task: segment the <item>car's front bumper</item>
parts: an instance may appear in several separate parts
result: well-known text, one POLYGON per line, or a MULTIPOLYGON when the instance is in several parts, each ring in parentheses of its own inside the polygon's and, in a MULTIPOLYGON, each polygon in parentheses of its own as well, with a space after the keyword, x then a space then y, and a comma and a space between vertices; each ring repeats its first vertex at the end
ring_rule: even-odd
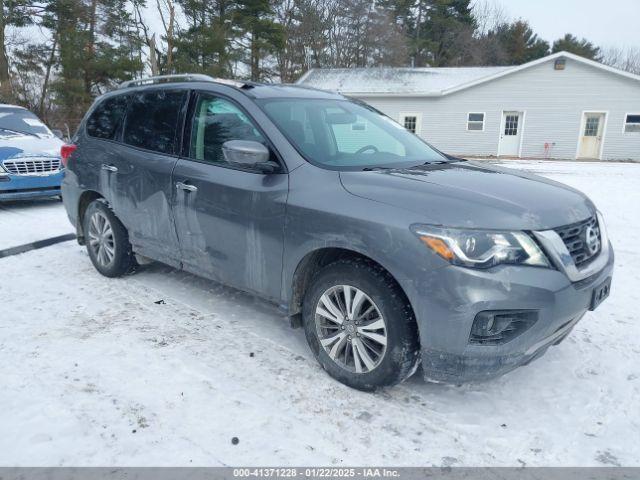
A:
POLYGON ((420 329, 423 367, 427 380, 454 383, 483 380, 501 375, 542 355, 548 347, 563 340, 590 307, 594 289, 612 276, 614 259, 613 249, 609 248, 607 262, 599 272, 579 282, 571 282, 563 272, 554 269, 519 266, 504 266, 484 271, 450 266, 435 271, 436 278, 425 279, 420 287, 422 298, 420 302, 413 302, 420 329), (532 310, 537 312, 539 318, 530 328, 508 342, 498 345, 478 345, 469 342, 473 321, 478 313, 486 310, 532 310))
POLYGON ((7 200, 27 199, 54 196, 61 194, 60 186, 63 176, 63 171, 59 171, 46 175, 15 175, 0 171, 0 201, 7 200))

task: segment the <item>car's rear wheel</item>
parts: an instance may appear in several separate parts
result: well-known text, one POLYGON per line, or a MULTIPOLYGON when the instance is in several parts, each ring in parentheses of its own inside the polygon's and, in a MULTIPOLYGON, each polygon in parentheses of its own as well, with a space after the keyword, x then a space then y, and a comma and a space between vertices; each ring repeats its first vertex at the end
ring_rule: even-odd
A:
POLYGON ((372 262, 348 259, 335 262, 322 269, 315 277, 305 295, 303 307, 303 318, 308 343, 319 362, 332 377, 349 386, 362 390, 370 390, 399 383, 412 374, 419 359, 419 342, 417 328, 411 308, 406 298, 392 277, 383 269, 372 262))
POLYGON ((121 276, 132 271, 136 264, 128 237, 128 233, 126 229, 114 214, 105 201, 101 199, 97 199, 88 206, 84 218, 84 231, 87 251, 94 266, 102 275, 109 277, 116 277, 121 276))

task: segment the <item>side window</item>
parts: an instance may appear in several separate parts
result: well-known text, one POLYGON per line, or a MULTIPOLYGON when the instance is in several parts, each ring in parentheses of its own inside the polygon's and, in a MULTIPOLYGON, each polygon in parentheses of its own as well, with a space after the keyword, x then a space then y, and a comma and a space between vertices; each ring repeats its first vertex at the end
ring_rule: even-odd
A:
POLYGON ((185 100, 186 91, 164 90, 147 91, 135 93, 132 98, 126 115, 123 139, 124 143, 134 146, 166 154, 177 154, 177 131, 179 114, 185 100))
POLYGON ((267 143, 259 131, 245 113, 232 103, 219 97, 204 95, 200 95, 195 108, 190 137, 191 141, 190 152, 190 157, 197 160, 220 164, 227 163, 222 152, 222 145, 228 140, 246 140, 255 141, 266 145, 267 143))
POLYGON ((112 97, 101 102, 95 109, 87 121, 86 129, 89 136, 104 139, 114 139, 118 127, 126 110, 127 102, 127 97, 123 95, 112 97))

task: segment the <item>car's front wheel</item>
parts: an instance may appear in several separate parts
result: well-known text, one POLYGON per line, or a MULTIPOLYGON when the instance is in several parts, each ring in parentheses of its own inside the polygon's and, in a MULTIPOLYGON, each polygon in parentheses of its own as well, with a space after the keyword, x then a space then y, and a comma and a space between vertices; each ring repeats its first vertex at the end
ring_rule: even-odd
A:
POLYGON ((87 250, 94 267, 103 275, 109 277, 116 277, 121 276, 132 271, 136 264, 134 255, 128 237, 128 233, 126 229, 118 219, 104 200, 98 198, 88 206, 84 218, 84 231, 87 250))
POLYGON ((408 301, 392 277, 383 269, 370 261, 346 259, 337 261, 323 268, 314 278, 305 296, 303 306, 303 317, 307 340, 318 361, 331 376, 347 385, 360 390, 370 390, 399 383, 412 374, 419 359, 419 341, 416 323, 408 301))

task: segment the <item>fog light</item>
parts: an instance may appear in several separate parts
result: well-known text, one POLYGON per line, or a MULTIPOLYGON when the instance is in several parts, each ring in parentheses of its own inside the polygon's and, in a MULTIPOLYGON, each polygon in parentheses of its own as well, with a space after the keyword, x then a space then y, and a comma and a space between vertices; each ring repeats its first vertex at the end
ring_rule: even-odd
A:
POLYGON ((498 311, 484 311, 477 314, 472 325, 469 341, 470 344, 491 345, 496 345, 503 344, 515 338, 530 328, 537 320, 538 316, 538 312, 534 310, 500 310, 498 311))

